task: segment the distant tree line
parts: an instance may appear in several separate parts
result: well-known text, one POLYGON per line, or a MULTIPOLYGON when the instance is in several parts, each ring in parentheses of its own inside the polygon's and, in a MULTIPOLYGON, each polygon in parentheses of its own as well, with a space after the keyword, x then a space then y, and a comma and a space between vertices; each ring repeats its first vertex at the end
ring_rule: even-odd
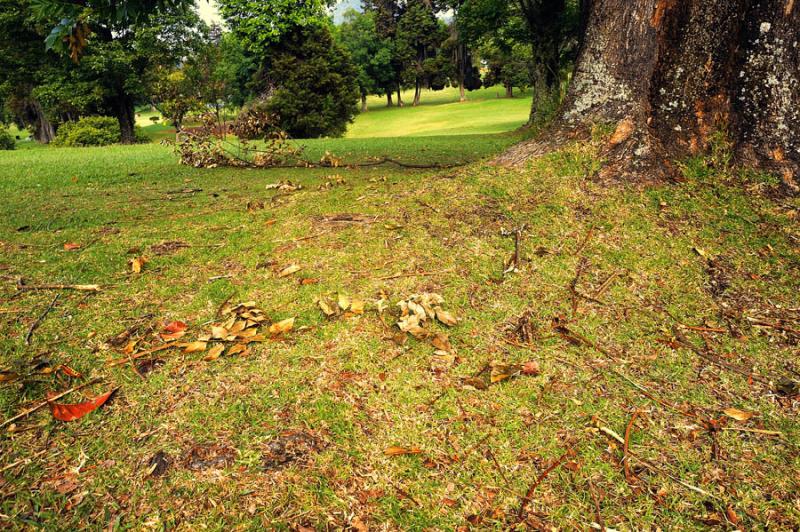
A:
POLYGON ((364 0, 362 13, 351 9, 337 27, 328 13, 334 0, 273 0, 258 2, 247 0, 219 0, 226 28, 206 25, 197 15, 192 0, 84 0, 75 3, 58 0, 0 0, 0 121, 13 122, 29 130, 36 141, 52 142, 60 126, 87 116, 109 116, 118 120, 121 143, 137 141, 135 108, 146 105, 158 110, 165 120, 180 132, 188 116, 211 112, 222 122, 229 111, 242 109, 246 117, 261 112, 293 137, 341 136, 358 111, 366 112, 369 95, 385 96, 388 106, 403 106, 403 89, 413 89, 412 106, 420 104, 424 89, 440 90, 448 86, 459 87, 462 101, 468 91, 497 84, 505 86, 505 95, 512 98, 514 89, 535 88, 536 98, 531 117, 535 120, 546 102, 558 95, 577 46, 578 0, 364 0), (539 20, 545 12, 551 23, 539 20))

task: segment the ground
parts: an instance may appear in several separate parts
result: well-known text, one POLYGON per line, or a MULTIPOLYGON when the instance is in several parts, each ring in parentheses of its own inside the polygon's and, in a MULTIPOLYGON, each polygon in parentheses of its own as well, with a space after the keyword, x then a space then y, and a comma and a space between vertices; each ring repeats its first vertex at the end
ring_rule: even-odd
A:
POLYGON ((411 170, 392 167, 276 170, 195 169, 177 165, 169 148, 158 144, 107 148, 21 150, 0 155, 0 332, 0 361, 6 382, 0 385, 0 419, 7 420, 57 392, 98 377, 101 381, 57 401, 73 404, 116 388, 109 402, 75 422, 56 421, 46 407, 3 428, 0 523, 10 528, 342 529, 563 528, 665 529, 728 528, 789 530, 800 522, 797 389, 800 328, 798 200, 778 196, 778 182, 768 176, 728 170, 723 156, 682 161, 683 182, 635 187, 597 180, 606 135, 599 130, 592 141, 567 146, 514 172, 489 165, 487 160, 520 137, 512 134, 325 140, 305 143, 314 157, 328 150, 349 161, 389 154, 408 162, 472 163, 447 170, 411 170), (248 344, 248 352, 209 359, 209 353, 170 349, 139 355, 166 342, 156 335, 176 319, 188 323, 187 344, 226 319, 225 307, 250 300, 275 322, 295 317, 294 329, 248 344), (399 301, 424 292, 442 295, 441 308, 459 320, 452 327, 429 319, 423 329, 450 337, 417 339, 398 330, 399 301), (340 295, 365 302, 365 310, 325 316, 318 300, 335 307, 340 295), (26 285, 99 284, 102 291, 18 290, 20 278, 26 285), (140 274, 131 271, 131 259, 148 257, 140 274), (291 264, 302 269, 283 276, 291 264))

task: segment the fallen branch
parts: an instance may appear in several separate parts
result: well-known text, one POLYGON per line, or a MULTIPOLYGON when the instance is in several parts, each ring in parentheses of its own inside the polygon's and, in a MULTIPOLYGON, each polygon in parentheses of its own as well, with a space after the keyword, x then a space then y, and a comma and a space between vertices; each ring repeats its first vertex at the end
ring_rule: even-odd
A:
POLYGON ((30 340, 34 332, 40 325, 50 312, 53 308, 60 297, 61 293, 57 293, 56 295, 45 310, 31 325, 26 333, 24 341, 25 345, 30 345, 30 340))
POLYGON ((432 276, 441 275, 447 273, 449 273, 453 270, 439 270, 441 271, 421 272, 411 272, 399 273, 385 276, 377 277, 373 277, 374 281, 375 280, 381 281, 407 277, 428 276, 432 276))
POLYGON ((54 396, 26 410, 21 413, 10 418, 0 424, 0 428, 2 428, 21 419, 26 417, 35 412, 48 405, 52 402, 71 393, 102 381, 102 379, 96 378, 57 394, 54 396))
POLYGON ((689 349, 705 360, 720 367, 741 375, 765 385, 769 385, 769 380, 752 372, 723 360, 713 353, 708 351, 704 351, 691 342, 686 336, 681 333, 677 326, 673 326, 673 331, 678 344, 689 349))
POLYGON ((173 341, 135 354, 108 362, 106 367, 112 367, 130 362, 156 352, 175 347, 180 347, 185 343, 183 342, 173 341))

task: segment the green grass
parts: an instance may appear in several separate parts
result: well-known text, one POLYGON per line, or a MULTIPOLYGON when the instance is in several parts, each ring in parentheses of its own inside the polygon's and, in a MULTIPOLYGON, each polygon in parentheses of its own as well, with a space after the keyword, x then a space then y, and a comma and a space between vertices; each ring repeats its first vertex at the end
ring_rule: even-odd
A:
MULTIPOLYGON (((344 528, 358 523, 394 529, 508 529, 527 489, 570 447, 576 453, 542 479, 529 504, 528 525, 583 530, 598 520, 595 497, 604 526, 617 529, 696 529, 726 522, 733 511, 741 529, 791 529, 800 519, 797 503, 800 432, 795 403, 758 382, 713 365, 671 342, 677 322, 724 332, 683 331, 693 342, 758 375, 796 377, 797 336, 750 323, 754 316, 798 330, 798 252, 797 199, 769 199, 774 183, 763 176, 714 171, 702 159, 685 162, 685 183, 640 188, 596 181, 603 139, 567 147, 518 172, 489 166, 484 159, 520 137, 504 134, 305 141, 310 158, 329 151, 355 159, 391 154, 409 162, 474 161, 457 170, 349 169, 204 170, 178 166, 168 147, 156 145, 48 149, 0 153, 0 369, 31 373, 34 356, 104 381, 64 399, 72 403, 117 386, 113 401, 77 422, 59 423, 43 409, 1 435, 0 523, 8 528, 103 529, 114 523, 124 528, 249 529, 344 528), (253 345, 250 354, 203 361, 204 353, 158 352, 165 365, 141 377, 127 364, 110 368, 106 362, 124 356, 108 339, 139 322, 137 350, 162 343, 147 331, 175 319, 188 322, 190 339, 207 330, 226 298, 254 302, 274 320, 296 317, 295 330, 276 340, 253 345), (459 359, 454 366, 435 370, 431 343, 410 338, 402 347, 392 341, 397 301, 423 291, 439 292, 460 323, 451 328, 433 324, 433 331, 448 333, 459 359), (463 384, 492 360, 505 363, 539 362, 541 375, 516 377, 477 391, 463 384), (311 433, 320 444, 281 467, 264 469, 269 448, 289 431, 311 433), (25 334, 53 300, 54 291, 16 291, 19 277, 29 284, 102 284, 97 295, 64 291, 26 345, 25 334), (326 319, 315 301, 341 292, 368 301, 365 314, 326 319), (631 461, 637 482, 630 486, 622 470, 622 446, 606 430, 623 435, 634 411, 642 412, 631 431, 630 449, 655 467, 631 461), (231 460, 201 471, 188 467, 197 446, 229 450, 231 460), (730 287, 712 295, 707 261, 692 248, 719 259, 730 287), (503 232, 524 225, 519 272, 502 275, 515 244, 503 232), (676 413, 684 409, 733 429, 714 432, 721 454, 712 458, 712 435, 695 416, 676 413), (529 348, 510 332, 526 310, 534 329, 529 348), (557 322, 602 347, 602 351, 567 341, 552 327, 557 322), (160 451, 171 461, 164 476, 149 476, 149 460, 160 451), (190 247, 158 255, 151 246, 178 239, 190 247), (418 455, 389 457, 383 452, 391 446, 420 447, 418 455), (143 254, 150 259, 141 275, 130 273, 127 261, 143 254), (746 422, 722 414, 730 406, 756 414, 746 422), (286 179, 304 188, 292 192, 265 188, 286 179), (326 216, 361 214, 361 221, 332 223, 326 216), (282 278, 276 272, 294 262, 304 269, 282 278), (380 313, 375 302, 384 295, 390 308, 380 313), (67 241, 83 245, 78 251, 64 251, 67 241), (780 438, 748 431, 780 430, 780 438), (317 284, 299 284, 303 277, 320 279, 317 284), (674 479, 706 490, 704 496, 674 479)), ((76 382, 56 372, 0 385, 0 420, 7 418, 76 382)))

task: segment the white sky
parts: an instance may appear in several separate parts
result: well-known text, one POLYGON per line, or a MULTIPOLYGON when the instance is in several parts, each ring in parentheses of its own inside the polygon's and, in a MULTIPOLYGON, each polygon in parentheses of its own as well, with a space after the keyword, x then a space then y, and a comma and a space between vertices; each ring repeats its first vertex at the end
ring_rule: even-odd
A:
POLYGON ((219 13, 215 0, 196 0, 196 3, 200 17, 208 24, 222 24, 222 20, 219 13))

